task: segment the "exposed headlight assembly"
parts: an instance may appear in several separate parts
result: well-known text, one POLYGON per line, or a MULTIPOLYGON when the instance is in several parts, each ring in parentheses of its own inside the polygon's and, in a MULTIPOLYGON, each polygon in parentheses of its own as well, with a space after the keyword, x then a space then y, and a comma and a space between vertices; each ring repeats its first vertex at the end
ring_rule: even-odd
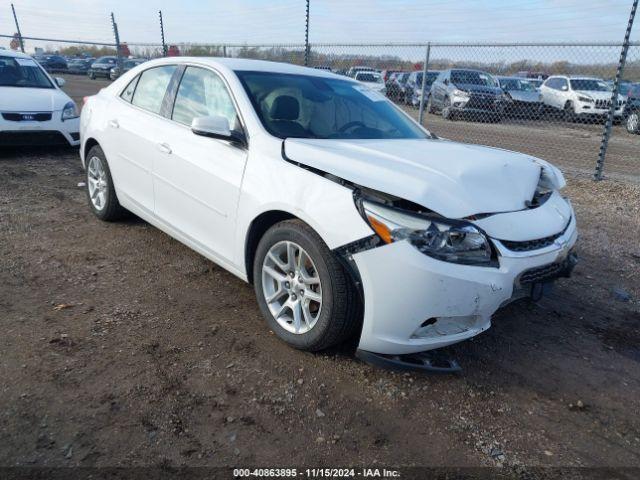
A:
POLYGON ((468 265, 489 266, 497 266, 489 240, 483 232, 469 222, 447 219, 410 212, 364 199, 358 199, 361 214, 383 242, 390 243, 406 240, 423 253, 436 259, 448 262, 468 265))
POLYGON ((464 98, 469 98, 470 96, 468 92, 462 90, 456 89, 452 92, 452 96, 464 98))
POLYGON ((62 111, 62 115, 61 117, 62 121, 68 120, 71 119, 76 118, 79 116, 77 107, 75 103, 71 101, 67 103, 62 111))
POLYGON ((578 96, 578 100, 582 102, 590 103, 594 103, 594 99, 590 97, 584 96, 578 96))

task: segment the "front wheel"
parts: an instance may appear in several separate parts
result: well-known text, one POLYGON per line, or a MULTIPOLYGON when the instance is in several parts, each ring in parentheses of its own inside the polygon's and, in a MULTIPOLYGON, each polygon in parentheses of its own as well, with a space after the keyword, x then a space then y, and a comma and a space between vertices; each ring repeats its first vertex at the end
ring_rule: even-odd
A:
POLYGON ((626 128, 629 133, 640 133, 640 126, 639 115, 637 111, 629 113, 626 120, 626 128))
POLYGON ((260 240, 255 256, 253 270, 254 288, 261 311, 271 329, 284 341, 295 348, 310 351, 322 350, 342 342, 351 336, 359 324, 358 301, 354 287, 343 267, 316 232, 300 220, 288 220, 272 226, 260 240))
POLYGON ((442 109, 442 115, 443 119, 452 121, 455 120, 455 116, 453 111, 452 110, 451 102, 449 98, 450 97, 446 97, 443 104, 442 109))

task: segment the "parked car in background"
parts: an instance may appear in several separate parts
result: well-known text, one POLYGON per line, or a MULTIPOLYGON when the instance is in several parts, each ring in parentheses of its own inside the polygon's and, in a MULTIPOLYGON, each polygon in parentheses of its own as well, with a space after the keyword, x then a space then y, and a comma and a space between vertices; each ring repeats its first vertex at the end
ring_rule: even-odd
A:
POLYGON ((381 74, 377 72, 369 71, 360 71, 355 74, 355 80, 361 83, 369 88, 382 94, 382 95, 386 95, 386 87, 381 74))
POLYGON ((462 116, 475 120, 486 121, 500 121, 504 113, 505 104, 507 99, 497 80, 490 74, 479 70, 463 69, 449 69, 441 72, 432 85, 428 109, 432 113, 440 111, 444 119, 454 120, 462 116))
MULTIPOLYGON (((422 92, 423 71, 412 71, 407 78, 406 85, 404 91, 404 103, 415 107, 419 106, 421 100, 422 92)), ((440 72, 438 71, 428 71, 427 74, 425 86, 425 92, 427 97, 425 100, 425 105, 428 101, 432 84, 438 76, 440 72)))
POLYGON ((627 94, 627 98, 623 115, 624 116, 626 129, 630 133, 640 134, 640 123, 639 119, 640 113, 640 83, 630 84, 627 94))
POLYGON ((111 68, 109 76, 111 80, 115 80, 123 73, 125 73, 135 67, 147 61, 146 59, 127 59, 122 61, 122 68, 123 72, 121 74, 120 69, 117 65, 111 68))
POLYGON ((506 94, 507 98, 504 112, 505 116, 526 118, 529 119, 539 119, 543 112, 544 103, 543 105, 541 94, 529 80, 519 77, 497 77, 500 86, 506 94))
POLYGON ((540 79, 527 78, 529 79, 525 79, 530 83, 531 83, 538 91, 544 80, 540 79))
POLYGON ((520 71, 515 75, 518 77, 530 79, 534 79, 543 81, 549 77, 549 75, 543 72, 527 71, 520 71))
POLYGON ((363 71, 370 72, 375 72, 380 73, 380 71, 372 67, 364 66, 353 66, 348 69, 346 74, 350 77, 355 78, 356 73, 363 71))
POLYGON ((77 74, 86 75, 88 72, 92 63, 96 60, 92 58, 84 59, 80 59, 76 58, 68 61, 68 73, 73 74, 77 74))
POLYGON ((48 72, 52 73, 57 72, 66 72, 68 68, 67 62, 65 58, 59 55, 46 55, 37 58, 38 63, 48 72))
POLYGON ((114 66, 117 66, 117 57, 113 56, 102 56, 97 59, 92 63, 88 73, 89 78, 93 79, 101 77, 105 78, 109 78, 111 70, 114 66))
POLYGON ((404 102, 406 85, 410 72, 396 72, 390 76, 388 81, 386 82, 387 94, 388 97, 397 101, 402 100, 404 102))
MULTIPOLYGON (((609 87, 603 79, 589 77, 577 77, 561 75, 555 75, 546 79, 540 89, 544 104, 563 116, 566 121, 584 120, 599 121, 605 118, 609 111, 612 93, 609 87)), ((621 121, 624 110, 625 99, 622 95, 618 95, 614 113, 614 118, 621 121)))
MULTIPOLYGON (((367 361, 428 367, 409 354, 435 349, 471 338, 490 328, 492 315, 508 302, 528 296, 538 297, 556 279, 570 274, 575 264, 576 218, 570 203, 560 192, 566 183, 560 170, 543 160, 504 150, 437 139, 387 99, 374 94, 357 82, 315 69, 280 63, 232 58, 172 57, 145 62, 87 99, 82 111, 80 157, 86 172, 87 206, 100 221, 115 221, 128 209, 253 286, 259 307, 271 331, 294 348, 311 351, 324 350, 357 335, 359 356, 367 361)), ((242 338, 268 330, 252 324, 242 338)), ((96 226, 96 232, 105 232, 109 226, 96 226)), ((124 233, 120 226, 110 234, 124 233)))
POLYGON ((400 70, 383 69, 381 73, 383 80, 386 83, 391 75, 400 71, 400 70))
POLYGON ((75 102, 59 88, 65 83, 61 78, 53 78, 30 56, 10 50, 0 50, 0 146, 59 144, 75 146, 79 144, 79 115, 75 102))

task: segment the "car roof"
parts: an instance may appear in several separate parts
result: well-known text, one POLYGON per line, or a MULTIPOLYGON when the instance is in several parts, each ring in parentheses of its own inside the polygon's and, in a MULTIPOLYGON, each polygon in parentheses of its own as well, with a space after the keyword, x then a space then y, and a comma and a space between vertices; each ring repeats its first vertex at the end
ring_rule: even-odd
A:
POLYGON ((151 67, 155 65, 170 64, 197 63, 235 72, 240 71, 250 71, 291 74, 295 74, 329 78, 338 78, 349 81, 345 77, 325 70, 306 67, 285 63, 260 60, 217 57, 167 57, 150 61, 144 63, 145 67, 151 67))
POLYGON ((33 58, 29 55, 25 54, 24 53, 11 50, 0 50, 0 55, 9 57, 24 58, 33 58))

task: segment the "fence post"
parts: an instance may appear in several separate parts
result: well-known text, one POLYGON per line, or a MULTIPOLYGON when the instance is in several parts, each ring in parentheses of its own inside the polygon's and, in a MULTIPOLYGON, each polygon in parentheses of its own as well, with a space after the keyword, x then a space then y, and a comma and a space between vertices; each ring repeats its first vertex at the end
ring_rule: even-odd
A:
POLYGON ((168 53, 166 44, 165 42, 165 38, 163 24, 163 17, 162 12, 163 11, 159 10, 160 34, 161 32, 162 53, 163 57, 167 57, 167 53, 168 53))
POLYGON ((304 65, 308 67, 310 50, 309 45, 309 22, 310 0, 306 0, 306 14, 305 37, 305 46, 304 65))
POLYGON ((630 36, 638 4, 638 0, 634 0, 631 10, 622 48, 615 78, 608 115, 604 128, 598 158, 594 175, 594 179, 598 181, 602 180, 603 174, 605 157, 608 146, 610 136, 614 117, 614 113, 617 106, 619 88, 619 84, 624 71, 630 40, 630 36))
POLYGON ((117 64, 119 72, 122 72, 122 60, 121 55, 120 40, 119 36, 117 23, 115 22, 115 18, 113 12, 111 12, 111 19, 115 40, 116 48, 117 64))
POLYGON ((20 46, 22 53, 25 53, 24 44, 16 13, 14 6, 12 2, 11 6, 14 19, 17 32, 20 46))
POLYGON ((428 66, 430 58, 430 49, 431 47, 430 42, 427 45, 424 65, 423 70, 423 75, 421 87, 421 96, 419 108, 419 122, 422 126, 423 122, 425 102, 425 94, 427 78, 428 66))

